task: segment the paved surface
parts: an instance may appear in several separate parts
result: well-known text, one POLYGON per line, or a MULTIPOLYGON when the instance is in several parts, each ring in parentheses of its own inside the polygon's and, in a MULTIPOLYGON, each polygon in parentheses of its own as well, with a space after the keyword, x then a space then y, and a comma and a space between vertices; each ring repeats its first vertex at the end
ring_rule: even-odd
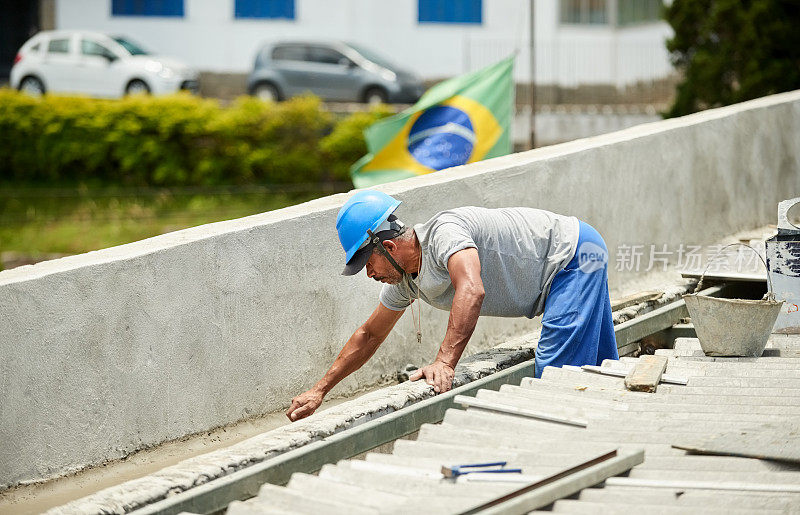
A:
MULTIPOLYGON (((518 408, 561 418, 585 420, 588 426, 584 428, 475 408, 449 410, 442 424, 422 426, 417 441, 397 440, 392 454, 369 453, 364 460, 346 460, 324 467, 318 475, 294 474, 286 487, 264 485, 257 498, 229 505, 229 515, 260 513, 410 513, 418 510, 430 513, 449 513, 470 508, 519 488, 521 483, 469 481, 470 476, 448 481, 440 473, 441 466, 507 459, 509 467, 519 467, 531 482, 613 449, 624 451, 644 448, 645 460, 623 477, 617 477, 541 508, 567 513, 800 513, 800 466, 784 462, 727 456, 692 455, 671 445, 690 439, 738 430, 766 434, 775 429, 800 426, 800 336, 774 335, 763 358, 707 358, 701 354, 698 339, 677 339, 674 349, 657 351, 669 358, 666 374, 688 377, 687 385, 659 385, 656 393, 628 392, 623 385, 624 378, 596 374, 573 367, 546 369, 541 380, 525 378, 519 386, 506 385, 498 392, 481 390, 476 398, 500 405, 499 409, 518 408)), ((603 363, 606 368, 630 368, 636 363, 634 357, 603 363)))

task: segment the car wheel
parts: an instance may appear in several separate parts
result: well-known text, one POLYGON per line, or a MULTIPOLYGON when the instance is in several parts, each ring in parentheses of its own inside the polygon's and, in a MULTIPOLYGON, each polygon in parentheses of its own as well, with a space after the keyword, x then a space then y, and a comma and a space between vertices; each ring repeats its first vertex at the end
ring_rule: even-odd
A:
POLYGON ((281 99, 280 93, 276 86, 272 84, 268 83, 260 83, 254 88, 253 92, 254 96, 263 101, 269 101, 276 102, 281 99))
POLYGON ((387 103, 388 96, 385 90, 381 88, 374 87, 367 90, 364 95, 364 102, 371 105, 383 103, 387 103))
POLYGON ((124 92, 128 95, 134 95, 141 94, 146 95, 151 93, 150 89, 148 85, 143 81, 139 79, 134 79, 128 83, 128 84, 124 92))
POLYGON ((18 90, 20 91, 36 97, 43 95, 45 93, 45 89, 43 84, 41 80, 36 77, 32 76, 27 76, 20 82, 18 90))

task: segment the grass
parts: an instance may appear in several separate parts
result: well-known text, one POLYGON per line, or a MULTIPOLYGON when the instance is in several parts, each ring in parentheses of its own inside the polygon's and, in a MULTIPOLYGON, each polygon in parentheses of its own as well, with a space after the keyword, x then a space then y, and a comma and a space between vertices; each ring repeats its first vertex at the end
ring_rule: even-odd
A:
POLYGON ((263 186, 205 189, 186 188, 180 189, 133 189, 111 188, 99 189, 81 188, 61 189, 27 188, 0 188, 0 253, 11 252, 34 258, 54 254, 76 254, 136 241, 164 233, 208 223, 251 215, 300 203, 338 191, 346 191, 349 185, 336 185, 325 188, 315 185, 297 188, 279 189, 263 186))

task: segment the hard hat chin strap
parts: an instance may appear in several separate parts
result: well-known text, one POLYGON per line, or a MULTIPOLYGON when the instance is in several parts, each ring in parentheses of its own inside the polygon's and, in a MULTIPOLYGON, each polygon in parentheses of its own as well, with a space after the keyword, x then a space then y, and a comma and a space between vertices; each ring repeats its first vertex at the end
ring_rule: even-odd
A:
POLYGON ((379 251, 402 276, 408 275, 406 271, 397 263, 391 255, 382 244, 382 242, 372 231, 368 229, 367 232, 370 237, 370 242, 376 245, 379 251))

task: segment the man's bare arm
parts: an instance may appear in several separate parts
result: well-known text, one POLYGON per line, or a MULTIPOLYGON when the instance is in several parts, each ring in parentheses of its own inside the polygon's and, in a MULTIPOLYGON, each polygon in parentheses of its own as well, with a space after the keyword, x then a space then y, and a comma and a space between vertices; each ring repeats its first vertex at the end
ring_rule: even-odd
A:
POLYGON ((333 387, 350 374, 357 370, 370 359, 387 336, 401 316, 404 311, 392 311, 380 303, 368 320, 352 335, 327 372, 311 389, 294 398, 287 412, 287 416, 290 420, 295 421, 310 415, 319 407, 323 398, 333 387))
POLYGON ((411 380, 419 379, 424 376, 429 384, 433 385, 437 393, 445 392, 451 389, 454 375, 454 369, 475 329, 485 294, 480 274, 481 266, 476 248, 468 248, 452 254, 448 262, 448 269, 455 291, 446 334, 435 361, 430 365, 424 367, 411 376, 411 380))

